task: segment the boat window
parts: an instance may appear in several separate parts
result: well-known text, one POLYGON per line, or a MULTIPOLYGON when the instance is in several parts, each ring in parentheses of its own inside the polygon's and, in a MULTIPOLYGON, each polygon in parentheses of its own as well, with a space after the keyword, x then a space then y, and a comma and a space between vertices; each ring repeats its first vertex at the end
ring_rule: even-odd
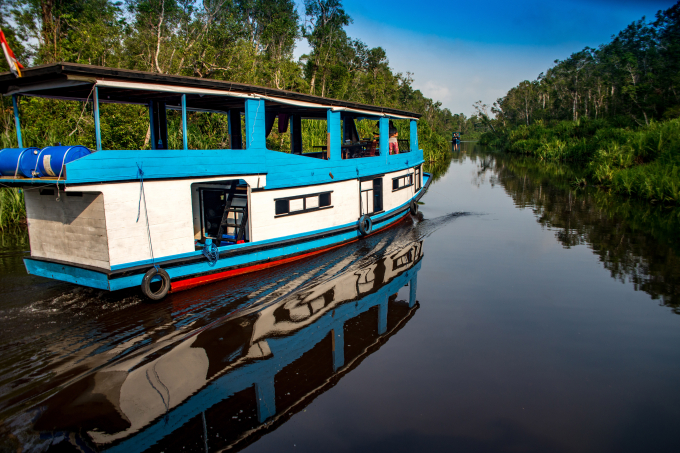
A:
POLYGON ((276 200, 275 203, 275 214, 277 215, 288 214, 290 211, 290 207, 289 200, 276 200))
MULTIPOLYGON (((230 103, 231 109, 227 108, 223 112, 203 111, 194 110, 201 107, 201 98, 197 96, 187 96, 187 141, 188 149, 245 149, 245 103, 230 103)), ((183 136, 181 100, 166 103, 167 133, 167 149, 184 149, 183 136)))
POLYGON ((321 207, 330 206, 331 204, 331 192, 327 193, 320 194, 319 199, 319 206, 321 207))
POLYGON ((328 159, 328 140, 327 123, 324 110, 317 118, 304 117, 300 114, 277 110, 274 106, 267 110, 265 117, 265 128, 267 149, 274 151, 296 154, 308 157, 323 159, 328 159))
POLYGON ((413 185, 413 174, 409 173, 409 174, 393 178, 392 181, 392 191, 397 191, 409 187, 413 185))
POLYGON ((293 139, 293 130, 294 122, 291 114, 273 112, 268 109, 266 113, 265 124, 267 149, 281 152, 292 153, 293 149, 291 144, 293 139))
POLYGON ((417 191, 421 189, 422 185, 422 164, 414 168, 415 176, 415 182, 416 186, 415 190, 417 191))
POLYGON ((298 214, 311 212, 324 209, 332 208, 331 197, 332 191, 328 192, 309 194, 283 198, 275 200, 275 213, 276 217, 298 214))
POLYGON ((308 157, 313 157, 328 160, 330 152, 328 148, 329 133, 326 119, 301 119, 302 145, 302 155, 308 157))
POLYGON ((390 154, 401 154, 410 152, 410 120, 402 119, 394 119, 390 121, 390 126, 389 140, 390 154))
POLYGON ((380 127, 378 119, 369 119, 347 115, 343 115, 342 120, 342 134, 343 140, 341 149, 342 149, 342 159, 348 159, 380 156, 380 127))
MULTIPOLYGON (((33 146, 41 149, 47 146, 70 145, 82 145, 92 150, 96 149, 92 102, 71 101, 30 97, 21 97, 20 105, 21 113, 23 144, 26 147, 33 146)), ((103 149, 130 150, 149 149, 150 145, 147 138, 149 127, 148 109, 144 106, 125 104, 108 104, 105 97, 100 96, 100 115, 103 149)))
MULTIPOLYGON (((231 143, 229 131, 229 115, 215 112, 190 112, 187 112, 187 137, 189 149, 231 149, 231 143)), ((172 127, 174 134, 170 139, 171 148, 176 149, 183 149, 183 143, 181 117, 181 111, 180 116, 172 127)), ((242 118, 241 124, 245 123, 242 118)))

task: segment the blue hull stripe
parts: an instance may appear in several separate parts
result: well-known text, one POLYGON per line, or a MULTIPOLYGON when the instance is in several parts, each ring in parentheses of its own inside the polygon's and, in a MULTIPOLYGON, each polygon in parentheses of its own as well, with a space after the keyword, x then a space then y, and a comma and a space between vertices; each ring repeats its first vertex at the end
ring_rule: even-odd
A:
POLYGON ((49 278, 104 290, 109 290, 109 282, 106 274, 63 264, 35 260, 28 258, 24 258, 24 263, 28 273, 49 278))

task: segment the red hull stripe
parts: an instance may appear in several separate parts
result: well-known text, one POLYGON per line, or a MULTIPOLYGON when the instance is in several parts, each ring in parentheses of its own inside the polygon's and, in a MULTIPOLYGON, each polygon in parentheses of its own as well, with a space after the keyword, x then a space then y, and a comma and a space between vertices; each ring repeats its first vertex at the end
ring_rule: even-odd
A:
POLYGON ((217 273, 211 274, 174 282, 171 283, 171 291, 174 292, 189 289, 208 283, 264 269, 284 264, 328 251, 356 241, 355 240, 308 253, 250 266, 217 273))
MULTIPOLYGON (((202 285, 216 281, 273 267, 305 258, 326 252, 346 245, 357 241, 358 238, 322 249, 313 251, 308 253, 259 264, 201 276, 178 281, 171 282, 171 292, 176 292, 193 288, 202 285)), ((369 236, 377 233, 396 224, 405 217, 402 218, 373 232, 369 236)))

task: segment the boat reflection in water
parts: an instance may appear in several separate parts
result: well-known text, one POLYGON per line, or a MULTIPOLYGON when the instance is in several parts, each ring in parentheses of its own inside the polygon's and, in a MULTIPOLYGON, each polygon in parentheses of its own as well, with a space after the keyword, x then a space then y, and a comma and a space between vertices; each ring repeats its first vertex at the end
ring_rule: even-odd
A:
POLYGON ((370 253, 325 281, 308 286, 278 300, 228 316, 169 346, 107 366, 62 390, 44 403, 33 427, 45 436, 60 437, 80 448, 125 452, 138 451, 199 450, 203 451, 246 446, 287 420, 332 386, 403 327, 417 310, 416 296, 417 278, 422 256, 422 240, 402 240, 387 246, 382 241, 373 249, 382 248, 382 253, 370 253))

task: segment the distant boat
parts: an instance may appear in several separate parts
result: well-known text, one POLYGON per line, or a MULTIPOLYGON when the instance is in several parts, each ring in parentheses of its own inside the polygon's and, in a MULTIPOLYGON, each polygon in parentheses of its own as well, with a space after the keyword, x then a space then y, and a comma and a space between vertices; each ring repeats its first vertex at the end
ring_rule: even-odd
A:
POLYGON ((168 293, 307 257, 357 240, 417 212, 417 203, 432 179, 422 171, 423 151, 418 148, 417 123, 420 114, 237 83, 66 63, 27 68, 20 79, 9 73, 0 74, 0 93, 13 96, 19 148, 0 150, 0 181, 5 185, 24 188, 31 252, 24 265, 31 274, 110 291, 137 286, 151 299, 161 299, 168 293), (23 147, 17 97, 22 96, 93 102, 96 139, 95 152, 81 146, 23 147), (99 104, 104 103, 148 105, 151 150, 102 150, 99 104), (218 112, 228 116, 230 149, 188 149, 187 111, 218 112), (302 154, 302 118, 327 120, 327 145, 322 152, 302 154), (355 119, 379 120, 380 138, 367 149, 353 142, 350 153, 343 138, 356 135, 355 119), (389 155, 389 119, 410 120, 410 151, 389 155), (291 134, 291 153, 267 150, 266 141, 276 118, 291 134), (182 111, 183 149, 168 149, 167 109, 182 111), (243 113, 245 137, 241 136, 243 113))

